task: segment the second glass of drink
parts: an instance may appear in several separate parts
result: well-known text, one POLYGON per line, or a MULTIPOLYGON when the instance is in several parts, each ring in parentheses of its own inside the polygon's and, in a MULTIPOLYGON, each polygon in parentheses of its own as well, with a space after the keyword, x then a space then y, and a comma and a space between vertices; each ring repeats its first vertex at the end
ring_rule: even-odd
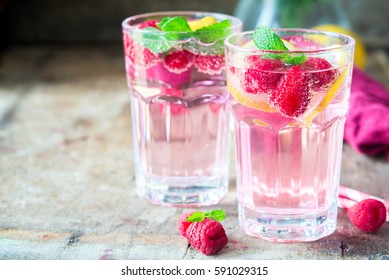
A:
POLYGON ((199 12, 162 12, 138 15, 128 18, 122 23, 126 72, 131 101, 134 156, 136 185, 138 194, 156 205, 191 207, 217 204, 228 192, 230 137, 230 124, 227 103, 228 98, 224 73, 224 40, 228 35, 241 31, 242 22, 236 18, 223 14, 199 12))

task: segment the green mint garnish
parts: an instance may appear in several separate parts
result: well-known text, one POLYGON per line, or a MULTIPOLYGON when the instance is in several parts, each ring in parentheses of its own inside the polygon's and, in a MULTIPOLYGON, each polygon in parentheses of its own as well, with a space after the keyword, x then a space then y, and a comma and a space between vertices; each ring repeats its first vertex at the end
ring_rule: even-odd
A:
POLYGON ((265 26, 261 26, 257 28, 256 28, 253 34, 253 40, 258 49, 263 50, 288 50, 288 49, 284 44, 279 36, 275 34, 273 30, 270 28, 265 26))
POLYGON ((223 210, 213 210, 209 212, 207 212, 205 213, 205 217, 218 221, 221 221, 225 219, 226 215, 225 216, 225 211, 223 210))
POLYGON ((231 24, 229 20, 224 20, 201 28, 195 31, 192 31, 186 18, 181 16, 174 17, 170 17, 162 18, 161 20, 157 25, 159 29, 151 27, 144 28, 145 32, 135 37, 136 41, 156 54, 168 52, 172 47, 177 46, 178 41, 191 38, 195 38, 204 43, 217 42, 210 47, 206 46, 202 46, 199 44, 193 44, 193 42, 183 42, 181 47, 190 51, 194 52, 212 54, 222 54, 224 51, 224 44, 223 40, 231 33, 231 24))
POLYGON ((188 222, 200 222, 204 220, 205 218, 204 212, 195 212, 191 214, 187 219, 188 222))
MULTIPOLYGON (((271 28, 264 26, 260 26, 256 28, 253 34, 253 39, 254 43, 258 49, 263 50, 287 51, 288 49, 283 42, 279 36, 275 34, 275 33, 271 28)), ((306 56, 302 54, 300 55, 282 54, 273 54, 269 54, 265 56, 272 59, 279 59, 283 60, 286 64, 295 65, 303 63, 307 60, 306 56)))
POLYGON ((195 212, 190 215, 187 219, 188 222, 200 222, 204 220, 206 218, 212 219, 217 221, 221 221, 225 219, 226 215, 224 210, 213 210, 209 212, 195 212))
POLYGON ((187 21, 184 17, 180 16, 176 16, 178 17, 171 17, 163 18, 157 25, 162 31, 167 32, 190 32, 192 31, 187 21))
POLYGON ((203 27, 195 31, 195 36, 200 39, 200 41, 207 43, 216 41, 221 40, 227 37, 231 32, 230 28, 231 24, 229 20, 222 20, 224 21, 217 22, 213 24, 203 27))
POLYGON ((140 41, 142 45, 150 50, 154 53, 159 54, 157 53, 162 53, 167 51, 172 47, 174 46, 174 43, 168 41, 165 37, 160 31, 161 30, 152 27, 144 28, 144 30, 151 31, 143 34, 142 39, 138 40, 139 41, 140 41))

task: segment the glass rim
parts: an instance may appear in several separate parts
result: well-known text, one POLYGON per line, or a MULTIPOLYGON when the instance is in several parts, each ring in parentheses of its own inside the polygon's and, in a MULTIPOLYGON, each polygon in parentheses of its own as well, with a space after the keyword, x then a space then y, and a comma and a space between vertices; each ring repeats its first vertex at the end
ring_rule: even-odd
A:
MULTIPOLYGON (((161 11, 163 12, 158 12, 144 13, 131 16, 125 18, 122 22, 122 28, 127 31, 135 32, 140 33, 153 33, 149 30, 137 29, 134 25, 129 24, 129 22, 138 19, 150 17, 173 16, 185 16, 196 15, 209 16, 213 16, 217 18, 221 18, 223 20, 227 19, 230 20, 231 25, 228 29, 235 30, 239 30, 243 25, 242 21, 238 18, 234 16, 226 14, 214 12, 194 11, 161 11)), ((157 33, 168 34, 189 34, 195 31, 187 32, 182 32, 170 31, 168 32, 160 31, 157 33)), ((209 32, 208 30, 204 32, 209 32)))
POLYGON ((240 36, 252 35, 255 31, 253 30, 232 34, 227 37, 224 42, 225 47, 227 48, 236 50, 240 52, 253 53, 271 53, 280 54, 285 53, 306 54, 310 54, 328 52, 333 52, 350 49, 355 46, 355 39, 348 35, 341 33, 303 28, 272 28, 274 32, 281 31, 293 33, 302 33, 315 35, 316 34, 324 35, 328 36, 332 38, 343 38, 347 40, 345 44, 341 45, 334 45, 327 47, 322 47, 311 50, 269 50, 251 49, 242 47, 232 43, 231 40, 240 36))

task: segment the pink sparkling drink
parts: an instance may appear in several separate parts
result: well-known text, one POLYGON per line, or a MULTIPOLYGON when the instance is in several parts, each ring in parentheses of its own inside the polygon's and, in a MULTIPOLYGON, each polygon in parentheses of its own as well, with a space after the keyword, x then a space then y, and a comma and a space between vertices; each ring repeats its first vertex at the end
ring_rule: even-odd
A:
POLYGON ((199 12, 161 12, 134 16, 124 20, 122 25, 126 72, 131 102, 136 187, 139 195, 154 204, 167 206, 190 207, 216 204, 224 197, 228 190, 230 137, 230 122, 227 107, 228 95, 225 82, 224 59, 224 39, 229 35, 241 30, 241 23, 238 19, 222 14, 199 12), (211 30, 203 30, 201 26, 210 26, 203 22, 204 18, 218 24, 211 30), (160 24, 171 21, 173 17, 176 21, 171 28, 160 24), (177 27, 187 31, 174 31, 177 27), (192 24, 200 21, 201 27, 192 24), (229 26, 223 27, 227 20, 229 26), (189 32, 186 22, 191 26, 189 32))
POLYGON ((348 110, 354 42, 352 38, 338 34, 305 30, 279 29, 274 32, 284 40, 284 44, 294 50, 286 50, 282 52, 260 51, 252 42, 253 31, 230 36, 226 41, 227 73, 227 82, 230 95, 230 107, 233 114, 236 150, 238 205, 240 226, 249 235, 267 240, 281 242, 293 242, 317 240, 334 232, 336 228, 338 187, 339 183, 344 124, 348 110), (291 57, 302 57, 303 62, 293 65, 291 57))

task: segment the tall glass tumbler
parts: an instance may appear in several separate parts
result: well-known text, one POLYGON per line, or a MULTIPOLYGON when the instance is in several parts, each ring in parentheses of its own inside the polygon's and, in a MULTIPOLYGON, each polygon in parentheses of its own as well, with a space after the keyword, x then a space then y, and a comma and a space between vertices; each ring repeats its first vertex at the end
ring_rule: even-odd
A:
POLYGON ((354 40, 350 37, 339 34, 301 29, 275 29, 274 31, 289 49, 284 51, 260 51, 253 42, 253 31, 233 35, 226 39, 227 83, 230 95, 230 106, 234 120, 236 152, 238 204, 240 226, 249 235, 267 240, 281 242, 293 242, 317 240, 334 232, 336 228, 338 192, 340 173, 344 125, 348 110, 351 78, 353 62, 354 40))
POLYGON ((227 108, 228 95, 226 87, 224 65, 224 40, 228 35, 241 31, 242 22, 238 19, 224 14, 201 12, 160 12, 133 16, 124 20, 122 25, 126 72, 131 102, 136 187, 138 194, 154 204, 177 207, 193 207, 217 204, 228 192, 230 139, 229 114, 227 108))

